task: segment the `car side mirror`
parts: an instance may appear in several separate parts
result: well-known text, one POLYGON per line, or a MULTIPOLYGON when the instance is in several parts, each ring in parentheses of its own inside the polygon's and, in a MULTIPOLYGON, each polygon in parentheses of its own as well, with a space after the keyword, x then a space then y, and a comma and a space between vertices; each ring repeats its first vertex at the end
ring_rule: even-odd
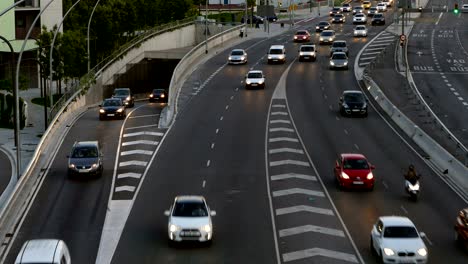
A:
POLYGON ((210 212, 210 216, 216 216, 216 211, 212 210, 210 212))
POLYGON ((374 167, 376 166, 372 165, 370 166, 371 170, 374 170, 376 168, 374 167))
POLYGON ((343 97, 340 97, 339 100, 341 102, 343 102, 343 97))
POLYGON ((169 216, 170 215, 170 211, 169 210, 165 210, 164 213, 165 216, 169 216))
POLYGON ((420 232, 420 236, 421 238, 425 238, 426 236, 427 235, 423 232, 420 232))

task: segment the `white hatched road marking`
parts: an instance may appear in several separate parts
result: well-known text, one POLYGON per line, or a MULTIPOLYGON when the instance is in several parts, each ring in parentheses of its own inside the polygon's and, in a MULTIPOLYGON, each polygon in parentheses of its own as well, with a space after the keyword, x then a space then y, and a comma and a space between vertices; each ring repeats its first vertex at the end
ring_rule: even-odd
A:
POLYGON ((372 60, 376 58, 375 56, 371 57, 360 57, 360 60, 372 60))
POLYGON ((294 129, 288 128, 271 128, 270 127, 269 132, 277 132, 281 131, 288 132, 295 132, 294 129))
POLYGON ((121 162, 119 163, 119 167, 131 166, 133 165, 137 166, 141 166, 146 167, 147 163, 148 162, 143 161, 139 161, 133 160, 131 161, 121 162))
POLYGON ((369 45, 369 47, 385 46, 386 46, 390 44, 390 42, 385 44, 380 44, 378 43, 369 45))
POLYGON ((130 127, 124 129, 126 130, 137 129, 143 128, 154 127, 158 127, 158 125, 145 125, 143 126, 130 127))
POLYGON ((382 52, 367 52, 365 53, 361 54, 363 55, 372 55, 379 54, 382 52))
POLYGON ((378 50, 382 51, 386 48, 368 48, 364 50, 367 51, 378 50))
POLYGON ((124 173, 122 174, 118 174, 117 178, 119 179, 126 178, 133 178, 140 179, 142 175, 138 173, 124 173))
POLYGON ((132 155, 136 154, 147 155, 152 155, 153 153, 153 151, 141 150, 132 150, 130 151, 125 151, 121 152, 121 156, 132 155))
POLYGON ((324 193, 320 191, 317 191, 299 188, 290 188, 292 189, 288 189, 276 191, 273 192, 273 197, 277 197, 295 194, 304 194, 321 197, 324 197, 324 193))
POLYGON ((123 141, 122 146, 128 146, 141 144, 146 145, 158 145, 159 142, 157 141, 142 140, 138 140, 136 141, 132 141, 124 142, 123 141))
POLYGON ((295 213, 300 212, 307 212, 320 214, 332 216, 334 215, 333 211, 329 209, 315 207, 303 205, 297 205, 299 206, 295 206, 289 207, 276 209, 276 215, 282 215, 295 213))
POLYGON ((136 187, 132 186, 120 186, 115 188, 115 192, 120 192, 124 191, 133 192, 135 191, 136 187))
POLYGON ((341 237, 345 237, 344 232, 341 230, 330 228, 323 227, 312 225, 303 225, 305 226, 301 226, 285 229, 279 230, 279 236, 282 237, 290 236, 304 233, 309 232, 314 232, 329 235, 341 237))
POLYGON ((159 114, 153 114, 149 115, 145 115, 135 116, 128 117, 131 119, 137 118, 141 118, 150 117, 159 116, 159 114))
POLYGON ((273 105, 272 106, 272 107, 276 107, 285 108, 286 106, 282 104, 275 104, 273 105))
POLYGON ((303 174, 290 173, 287 173, 285 174, 274 175, 270 177, 272 181, 277 180, 281 180, 295 178, 306 180, 317 181, 317 177, 303 174))
POLYGON ((143 131, 141 132, 137 132, 125 134, 123 135, 124 139, 126 137, 131 137, 143 135, 161 136, 165 135, 163 134, 165 133, 157 132, 143 131))
POLYGON ((271 120, 270 122, 271 124, 278 123, 283 123, 290 124, 292 123, 288 120, 271 120))
POLYGON ((358 64, 360 65, 358 66, 362 66, 370 64, 370 62, 363 62, 358 64))
POLYGON ((278 161, 270 162, 270 166, 274 166, 291 165, 297 165, 301 166, 310 167, 310 166, 309 162, 300 161, 294 160, 280 160, 282 161, 278 161))
POLYGON ((356 257, 352 254, 351 254, 335 251, 319 248, 309 248, 311 249, 307 249, 288 253, 282 254, 284 262, 287 262, 317 256, 323 256, 331 258, 338 259, 354 263, 359 263, 356 257))
POLYGON ((269 150, 269 154, 283 153, 286 152, 302 154, 304 154, 304 151, 301 149, 284 148, 277 148, 279 149, 275 149, 269 150))
POLYGON ((298 142, 298 139, 294 138, 280 137, 276 138, 271 138, 270 137, 269 142, 278 142, 283 141, 294 142, 298 142))
POLYGON ((277 112, 271 112, 271 115, 288 115, 288 113, 287 112, 283 112, 279 111, 277 112))

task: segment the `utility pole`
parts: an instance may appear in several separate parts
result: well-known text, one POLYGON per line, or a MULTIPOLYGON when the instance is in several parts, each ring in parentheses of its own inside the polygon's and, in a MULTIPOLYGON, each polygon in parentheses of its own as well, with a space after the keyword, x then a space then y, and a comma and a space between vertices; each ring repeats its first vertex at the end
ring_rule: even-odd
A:
POLYGON ((245 15, 244 24, 245 31, 244 33, 246 38, 247 36, 247 27, 248 11, 248 0, 245 0, 245 15))
POLYGON ((208 52, 207 35, 208 37, 208 0, 206 0, 205 3, 205 54, 209 53, 208 52))

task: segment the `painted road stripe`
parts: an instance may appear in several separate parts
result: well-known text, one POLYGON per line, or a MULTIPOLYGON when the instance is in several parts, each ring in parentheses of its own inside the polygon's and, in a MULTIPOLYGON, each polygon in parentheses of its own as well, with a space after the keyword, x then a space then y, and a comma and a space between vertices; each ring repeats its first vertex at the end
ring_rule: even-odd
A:
POLYGON ((295 132, 294 129, 288 128, 271 128, 270 127, 269 132, 277 132, 281 131, 288 132, 295 132))
POLYGON ((150 114, 152 115, 147 115, 133 116, 129 117, 130 119, 139 118, 152 117, 159 116, 159 114, 150 114))
POLYGON ((391 43, 381 44, 378 43, 374 44, 370 44, 369 47, 372 47, 385 46, 389 45, 391 43))
POLYGON ((120 186, 115 188, 115 192, 120 192, 124 191, 133 192, 135 191, 136 187, 132 186, 120 186))
POLYGON ((363 62, 359 63, 359 65, 360 67, 370 64, 370 62, 363 62))
POLYGON ((279 111, 277 112, 271 112, 271 115, 288 115, 288 113, 286 112, 279 111))
POLYGON ((334 214, 332 210, 328 209, 303 205, 297 205, 299 206, 294 206, 276 209, 276 214, 277 216, 282 215, 296 213, 301 212, 305 212, 321 214, 326 215, 333 216, 334 214))
POLYGON ((269 150, 269 154, 283 153, 286 152, 293 153, 304 154, 303 150, 301 149, 284 148, 277 148, 279 149, 275 149, 269 150))
POLYGON ((318 179, 314 176, 306 175, 302 174, 289 173, 285 174, 274 175, 270 177, 272 181, 277 180, 281 180, 294 178, 306 180, 316 181, 318 179))
POLYGON ((372 60, 376 58, 375 56, 373 57, 360 57, 360 60, 372 60))
POLYGON ((382 51, 386 48, 368 48, 364 50, 367 51, 378 50, 382 51))
POLYGON ((147 164, 147 162, 141 161, 132 160, 132 161, 121 162, 119 163, 119 167, 130 166, 134 165, 137 166, 146 166, 147 164))
POLYGON ((126 146, 142 144, 145 145, 158 145, 159 142, 157 141, 141 140, 138 140, 136 141, 123 142, 122 145, 122 146, 126 146))
POLYGON ((283 254, 283 261, 286 262, 317 256, 321 256, 326 257, 337 259, 354 263, 359 263, 355 255, 341 252, 335 251, 319 248, 309 248, 311 249, 307 249, 288 253, 283 254))
POLYGON ((285 108, 286 106, 287 105, 279 104, 276 104, 272 105, 272 107, 276 107, 285 108))
POLYGON ((156 124, 154 125, 149 125, 141 126, 131 127, 125 128, 125 130, 138 129, 143 128, 154 127, 158 127, 158 125, 156 124))
POLYGON ((291 121, 287 120, 271 120, 270 122, 271 124, 278 123, 282 123, 291 124, 291 121))
POLYGON ((124 173, 122 174, 118 174, 117 178, 119 179, 126 178, 133 178, 140 179, 142 175, 138 173, 124 173))
POLYGON ((132 150, 130 151, 125 151, 121 152, 121 156, 132 155, 136 154, 147 155, 152 155, 153 153, 153 151, 141 150, 132 150))
POLYGON ((309 162, 300 161, 294 160, 280 160, 282 161, 278 161, 270 162, 270 166, 274 166, 291 165, 297 165, 301 166, 310 167, 310 166, 309 162))
POLYGON ((294 138, 283 137, 279 137, 277 138, 271 138, 270 137, 269 142, 278 142, 282 141, 295 142, 299 142, 298 139, 294 138))
POLYGON ((379 54, 382 52, 367 52, 365 53, 361 54, 363 55, 372 55, 379 54))
POLYGON ((144 135, 161 136, 165 135, 163 134, 165 133, 157 132, 143 131, 141 132, 137 132, 125 134, 123 135, 124 139, 126 137, 130 137, 144 135))
POLYGON ((323 234, 335 236, 340 237, 345 237, 344 232, 341 230, 323 227, 312 225, 303 225, 305 226, 301 226, 285 229, 279 230, 279 237, 283 237, 301 234, 308 232, 322 233, 323 234))
POLYGON ((300 188, 291 188, 293 189, 288 189, 276 191, 273 192, 273 197, 277 197, 282 196, 296 194, 304 194, 322 197, 324 197, 324 193, 320 191, 309 190, 300 188))
POLYGON ((386 43, 391 44, 389 43, 393 42, 393 38, 394 40, 393 36, 390 40, 390 38, 388 39, 381 39, 373 41, 372 43, 386 43))

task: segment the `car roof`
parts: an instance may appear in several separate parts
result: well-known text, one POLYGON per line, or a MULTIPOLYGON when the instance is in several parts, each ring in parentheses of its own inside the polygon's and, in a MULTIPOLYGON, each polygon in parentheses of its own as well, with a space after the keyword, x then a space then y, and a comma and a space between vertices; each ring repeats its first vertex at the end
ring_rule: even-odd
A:
POLYGON ((269 48, 272 49, 283 49, 284 47, 284 45, 273 45, 269 48))
POLYGON ((234 49, 230 52, 239 51, 245 51, 242 49, 234 49))
POLYGON ((99 145, 98 141, 79 141, 75 142, 74 146, 78 147, 89 146, 97 146, 99 145))
POLYGON ((346 53, 344 52, 340 52, 337 51, 333 52, 332 56, 337 55, 341 55, 342 54, 346 56, 346 53))
POLYGON ((178 196, 174 199, 178 202, 186 202, 195 201, 202 202, 206 199, 202 196, 196 195, 182 195, 178 196))
POLYGON ((322 33, 331 32, 331 33, 335 33, 335 31, 333 30, 323 30, 322 33))
POLYGON ((332 43, 346 43, 346 40, 336 40, 332 43))
POLYGON ((305 47, 314 47, 317 45, 313 44, 304 44, 300 46, 300 48, 305 47))
POLYGON ((341 153, 341 157, 345 159, 366 159, 366 157, 364 155, 356 153, 341 153))
POLYGON ((381 216, 380 219, 383 222, 384 226, 400 226, 402 225, 407 226, 411 226, 415 227, 414 223, 408 218, 407 217, 399 216, 381 216))
POLYGON ((103 100, 106 101, 111 101, 115 100, 120 101, 118 100, 122 101, 121 98, 113 97, 111 98, 107 98, 103 100))
POLYGON ((251 70, 247 73, 262 73, 263 74, 262 70, 251 70))
POLYGON ((115 88, 114 91, 119 90, 130 90, 130 88, 115 88))
POLYGON ((344 92, 343 90, 343 95, 346 94, 350 94, 354 93, 354 94, 358 93, 359 94, 363 94, 363 92, 358 90, 345 90, 344 92))
POLYGON ((296 34, 300 32, 301 32, 305 33, 309 31, 305 30, 298 30, 297 29, 296 34))
POLYGON ((57 250, 57 248, 61 246, 60 240, 54 239, 35 239, 33 240, 26 241, 24 245, 23 244, 24 250, 19 254, 22 254, 21 261, 23 263, 52 263, 54 259, 54 256, 57 250))

